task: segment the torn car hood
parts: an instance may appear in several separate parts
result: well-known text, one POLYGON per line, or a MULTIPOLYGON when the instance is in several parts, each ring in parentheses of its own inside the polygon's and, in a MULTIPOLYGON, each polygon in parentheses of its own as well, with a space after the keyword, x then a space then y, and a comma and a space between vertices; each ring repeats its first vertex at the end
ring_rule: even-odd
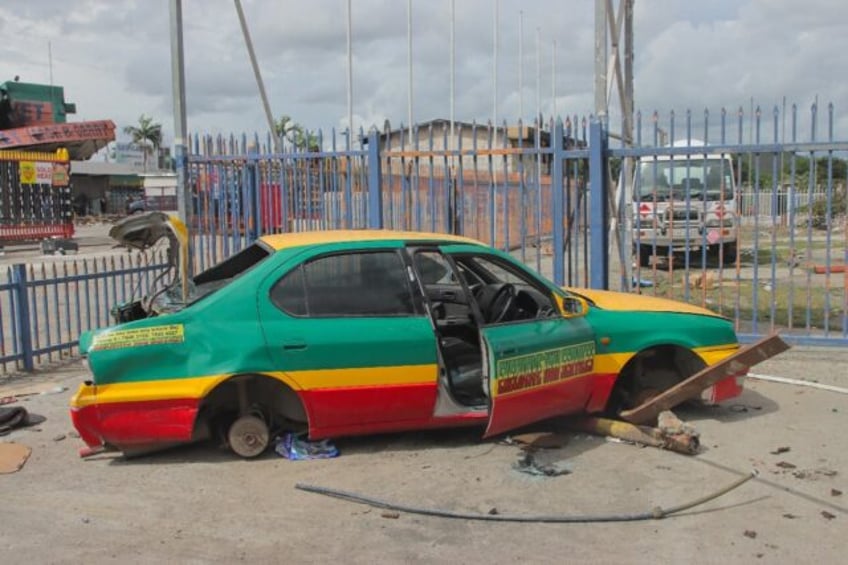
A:
POLYGON ((657 297, 621 292, 581 288, 563 287, 568 292, 586 298, 597 306, 606 310, 627 311, 662 312, 672 312, 694 314, 718 317, 722 316, 705 308, 673 300, 657 297))
POLYGON ((121 220, 110 229, 109 236, 122 245, 144 251, 155 245, 160 239, 169 237, 172 235, 179 240, 181 236, 187 240, 187 230, 185 224, 177 218, 161 212, 149 212, 129 216, 121 220))

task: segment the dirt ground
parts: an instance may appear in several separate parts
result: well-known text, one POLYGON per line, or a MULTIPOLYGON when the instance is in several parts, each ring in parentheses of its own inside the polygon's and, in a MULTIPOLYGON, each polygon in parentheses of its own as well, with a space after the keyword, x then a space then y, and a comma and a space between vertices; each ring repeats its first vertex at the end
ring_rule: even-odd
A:
MULTIPOLYGON (((502 438, 483 442, 478 428, 336 440, 342 454, 336 459, 292 462, 269 452, 258 460, 244 461, 213 445, 203 443, 131 460, 110 454, 83 460, 76 455, 82 441, 73 436, 67 409, 68 399, 85 374, 78 362, 50 372, 0 381, 0 397, 21 392, 48 392, 22 398, 18 404, 47 419, 35 428, 17 430, 0 439, 30 445, 33 455, 19 472, 0 476, 0 554, 4 563, 152 562, 437 563, 583 562, 598 563, 782 563, 843 562, 848 501, 848 440, 842 432, 848 410, 848 395, 805 387, 749 380, 743 397, 718 408, 685 408, 677 413, 701 432, 703 452, 692 457, 569 433, 566 447, 540 452, 538 458, 567 467, 572 473, 553 477, 530 476, 512 468, 522 453, 502 438), (519 515, 614 515, 647 512, 657 505, 666 508, 712 493, 756 468, 760 476, 720 498, 675 516, 642 522, 565 524, 499 523, 420 516, 406 513, 387 515, 379 509, 295 490, 296 483, 305 483, 353 491, 408 505, 484 514, 519 515)), ((848 349, 794 349, 755 368, 755 372, 847 387, 848 349)), ((560 430, 564 423, 555 421, 535 426, 542 430, 560 430)))

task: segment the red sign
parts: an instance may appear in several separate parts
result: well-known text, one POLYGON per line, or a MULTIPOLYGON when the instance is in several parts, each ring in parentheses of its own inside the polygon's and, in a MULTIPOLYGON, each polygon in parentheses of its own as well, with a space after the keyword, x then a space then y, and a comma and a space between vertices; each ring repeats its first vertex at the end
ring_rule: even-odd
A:
POLYGON ((0 130, 0 149, 36 146, 42 144, 69 144, 75 142, 94 140, 107 142, 115 140, 115 124, 110 120, 101 120, 25 127, 7 130, 0 130))

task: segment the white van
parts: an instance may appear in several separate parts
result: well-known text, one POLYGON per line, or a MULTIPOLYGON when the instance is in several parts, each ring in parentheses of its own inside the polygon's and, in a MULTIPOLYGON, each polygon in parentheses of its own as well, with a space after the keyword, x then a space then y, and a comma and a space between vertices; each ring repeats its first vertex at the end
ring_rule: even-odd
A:
MULTIPOLYGON (((726 263, 735 262, 737 253, 738 211, 733 164, 730 154, 698 154, 694 152, 690 155, 643 157, 638 161, 633 196, 633 246, 641 266, 649 266, 652 255, 665 256, 674 251, 695 251, 706 247, 711 258, 717 258, 726 263)), ((705 145, 700 141, 677 141, 673 147, 697 147, 705 145)))

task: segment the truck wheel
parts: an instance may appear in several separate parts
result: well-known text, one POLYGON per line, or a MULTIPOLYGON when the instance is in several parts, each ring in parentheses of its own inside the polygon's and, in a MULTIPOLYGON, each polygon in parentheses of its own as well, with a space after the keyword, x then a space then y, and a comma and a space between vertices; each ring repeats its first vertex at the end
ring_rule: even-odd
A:
POLYGON ((638 247, 638 253, 639 265, 643 267, 651 267, 650 261, 653 254, 653 247, 640 244, 638 247))
POLYGON ((230 427, 227 436, 228 443, 233 452, 244 458, 253 458, 263 453, 269 445, 269 430, 267 425, 264 420, 254 415, 243 415, 236 419, 230 427))
POLYGON ((724 262, 728 264, 735 263, 737 259, 737 243, 735 242, 724 244, 723 254, 723 258, 724 262))

